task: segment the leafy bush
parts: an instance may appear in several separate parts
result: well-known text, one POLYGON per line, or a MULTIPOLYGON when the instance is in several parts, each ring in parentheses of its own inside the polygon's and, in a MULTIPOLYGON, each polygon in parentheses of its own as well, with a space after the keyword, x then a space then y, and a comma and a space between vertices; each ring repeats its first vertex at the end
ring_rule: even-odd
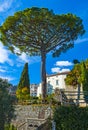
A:
POLYGON ((7 130, 17 130, 16 127, 15 127, 12 125, 6 124, 4 129, 7 130))
POLYGON ((40 125, 37 129, 38 130, 52 130, 52 124, 50 119, 48 118, 46 122, 40 125))
POLYGON ((77 107, 73 107, 69 106, 70 107, 62 106, 57 108, 56 109, 54 113, 54 119, 56 123, 56 130, 88 130, 88 107, 84 108, 77 107))
POLYGON ((10 95, 8 90, 9 90, 10 85, 8 81, 0 78, 0 130, 4 130, 4 127, 5 123, 9 123, 8 124, 10 123, 12 118, 14 118, 14 108, 12 100, 12 96, 10 95))

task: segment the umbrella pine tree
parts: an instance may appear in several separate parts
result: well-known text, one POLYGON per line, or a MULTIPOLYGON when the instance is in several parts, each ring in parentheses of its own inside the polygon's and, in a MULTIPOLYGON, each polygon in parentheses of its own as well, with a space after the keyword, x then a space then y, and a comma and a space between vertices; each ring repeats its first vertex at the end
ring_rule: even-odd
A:
POLYGON ((59 56, 62 52, 66 52, 68 49, 73 47, 74 45, 74 39, 75 41, 78 37, 83 35, 85 31, 84 30, 83 26, 82 21, 80 18, 75 15, 71 14, 61 14, 63 15, 53 14, 55 13, 51 10, 46 9, 48 8, 43 8, 31 7, 33 8, 28 8, 22 11, 17 12, 13 15, 15 16, 9 16, 0 28, 0 39, 4 45, 8 47, 13 53, 14 51, 14 46, 18 47, 22 53, 23 52, 24 52, 30 55, 35 56, 41 56, 41 70, 42 90, 42 98, 45 99, 46 97, 46 58, 48 53, 51 52, 52 52, 53 57, 59 56))

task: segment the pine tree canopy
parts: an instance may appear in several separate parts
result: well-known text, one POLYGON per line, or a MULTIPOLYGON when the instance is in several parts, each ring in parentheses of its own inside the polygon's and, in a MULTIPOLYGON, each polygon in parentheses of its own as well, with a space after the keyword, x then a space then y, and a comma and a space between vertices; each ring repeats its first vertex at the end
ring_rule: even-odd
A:
POLYGON ((85 31, 84 31, 81 19, 75 15, 69 13, 67 14, 57 15, 59 14, 53 14, 55 13, 51 10, 46 9, 48 8, 43 8, 31 7, 33 8, 28 8, 23 11, 16 12, 14 15, 15 16, 9 16, 4 23, 0 28, 1 36, 0 34, 0 39, 3 43, 4 45, 8 46, 10 50, 14 51, 14 46, 17 46, 23 53, 23 51, 31 55, 41 55, 42 50, 43 51, 46 53, 47 53, 53 50, 53 56, 57 56, 62 52, 64 52, 70 48, 73 47, 74 40, 75 40, 79 37, 77 36, 83 35, 85 31))

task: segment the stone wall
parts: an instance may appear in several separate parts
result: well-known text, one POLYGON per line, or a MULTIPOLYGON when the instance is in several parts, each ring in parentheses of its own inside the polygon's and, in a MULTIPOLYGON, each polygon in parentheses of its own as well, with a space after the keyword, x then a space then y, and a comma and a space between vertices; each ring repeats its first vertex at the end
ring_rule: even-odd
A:
MULTIPOLYGON (((35 119, 39 120, 39 119, 43 120, 41 119, 45 119, 50 115, 51 111, 49 105, 18 105, 14 106, 15 108, 15 112, 16 118, 12 120, 12 125, 13 123, 15 127, 16 126, 18 130, 27 130, 28 123, 30 126, 31 122, 29 123, 30 120, 28 122, 28 119, 32 119, 36 120, 35 119)), ((35 125, 37 125, 36 122, 35 125)), ((40 125, 39 123, 38 126, 40 125)))

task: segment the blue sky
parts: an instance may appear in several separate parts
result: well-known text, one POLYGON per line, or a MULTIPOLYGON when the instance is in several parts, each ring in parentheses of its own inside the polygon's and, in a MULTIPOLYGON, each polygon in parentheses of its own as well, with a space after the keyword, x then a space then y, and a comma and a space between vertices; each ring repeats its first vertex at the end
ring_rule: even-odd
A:
MULTIPOLYGON (((58 72, 69 71, 69 69, 73 66, 72 62, 74 59, 78 59, 79 61, 84 60, 86 60, 88 57, 88 0, 0 0, 0 24, 1 26, 7 17, 12 15, 16 12, 20 10, 24 10, 25 8, 38 7, 43 7, 48 8, 53 10, 55 14, 73 13, 80 17, 83 21, 84 29, 85 27, 86 32, 83 37, 78 38, 75 42, 74 48, 69 50, 65 53, 61 54, 60 57, 54 58, 49 54, 47 55, 46 64, 47 62, 46 66, 47 74, 50 74, 58 72)), ((26 56, 26 54, 24 53, 20 56, 13 54, 3 46, 1 42, 0 43, 0 77, 6 79, 8 79, 11 84, 17 85, 19 81, 22 70, 26 61, 27 62, 29 63, 29 68, 30 82, 33 83, 39 83, 41 80, 41 74, 40 70, 41 66, 41 61, 40 57, 34 57, 26 56)))

